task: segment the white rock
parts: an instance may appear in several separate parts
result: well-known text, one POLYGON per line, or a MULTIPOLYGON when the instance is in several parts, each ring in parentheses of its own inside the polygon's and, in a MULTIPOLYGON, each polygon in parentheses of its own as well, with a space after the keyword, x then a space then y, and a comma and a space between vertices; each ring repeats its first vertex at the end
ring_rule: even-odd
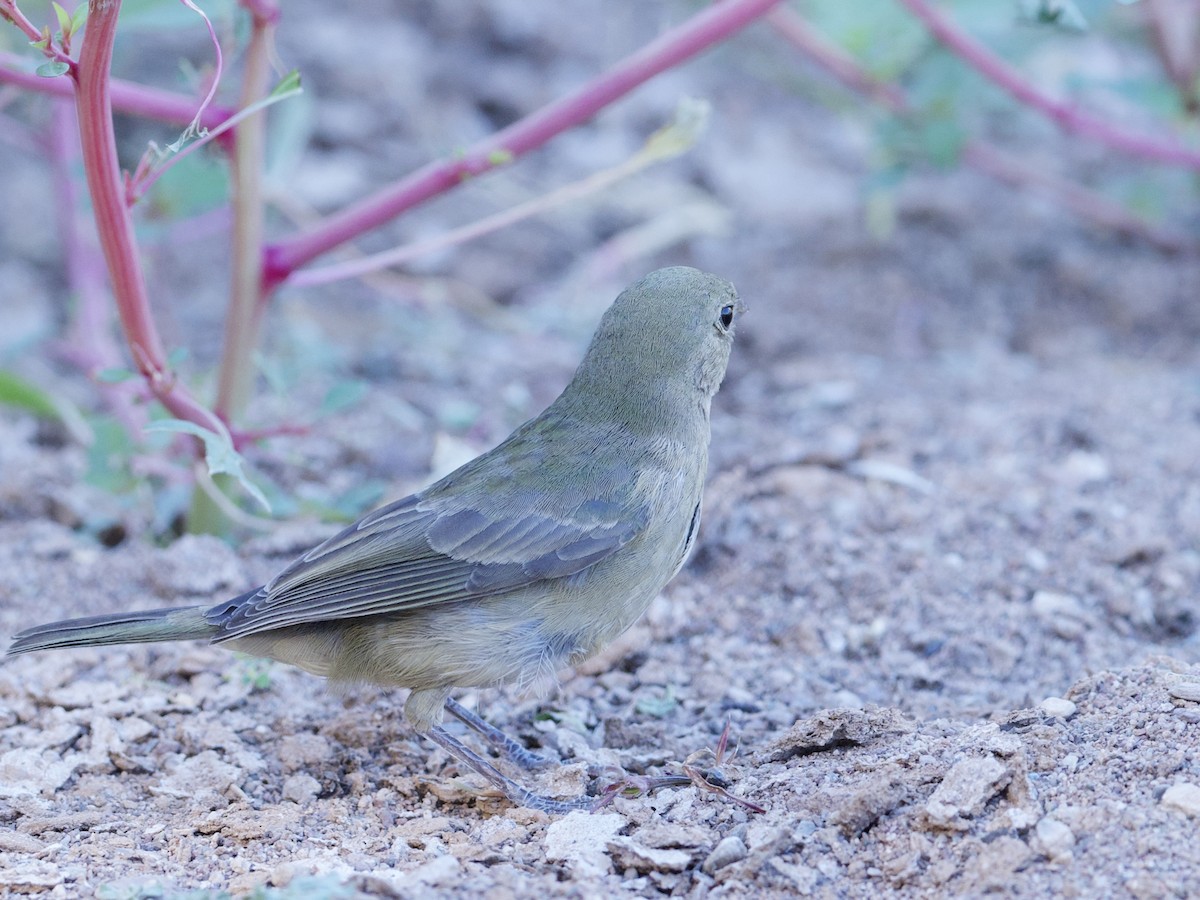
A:
POLYGON ((1085 609, 1079 599, 1071 595, 1047 590, 1039 590, 1034 593, 1031 603, 1034 613, 1042 617, 1051 618, 1063 615, 1074 618, 1083 618, 1086 614, 1085 609))
POLYGON ((743 841, 735 835, 730 835, 720 841, 702 864, 702 868, 705 873, 710 874, 726 866, 744 859, 748 853, 748 849, 743 841))
POLYGON ((1170 696, 1182 700, 1196 702, 1200 702, 1200 683, 1194 682, 1180 682, 1170 687, 1169 692, 1170 696))
POLYGON ((1058 697, 1048 697, 1039 704, 1039 709, 1049 715, 1057 718, 1066 719, 1074 715, 1077 709, 1077 705, 1072 701, 1058 697))
POLYGON ((282 798, 303 805, 308 803, 320 793, 320 783, 313 777, 304 773, 300 773, 288 777, 283 783, 282 792, 282 798))
POLYGON ((615 813, 594 814, 579 810, 572 812, 549 825, 546 830, 544 843, 547 859, 566 861, 581 875, 599 875, 611 872, 612 864, 607 852, 608 844, 614 840, 626 823, 625 817, 615 813))
POLYGON ((8 798, 52 793, 71 777, 82 760, 82 754, 75 754, 68 759, 51 752, 28 748, 9 750, 0 757, 0 797, 8 798))
POLYGON ((450 885, 462 880, 462 866, 458 859, 452 856, 447 855, 437 857, 411 871, 408 876, 425 884, 436 885, 450 885))
POLYGON ((324 763, 333 758, 334 750, 329 740, 320 735, 306 732, 287 736, 282 738, 274 754, 287 771, 294 771, 324 763))
POLYGON ((1097 453, 1080 450, 1076 450, 1071 452, 1059 467, 1059 474, 1061 479, 1068 484, 1080 486, 1109 480, 1111 468, 1106 458, 1097 453))
POLYGON ((1012 770, 993 755, 982 757, 969 757, 954 764, 925 804, 925 814, 930 824, 936 827, 947 828, 964 827, 963 819, 979 814, 989 800, 1008 785, 1012 777, 1012 770))
POLYGON ((1051 817, 1047 816, 1040 820, 1035 829, 1035 835, 1044 853, 1053 861, 1062 861, 1069 860, 1073 855, 1072 851, 1075 844, 1075 836, 1067 825, 1051 817))
POLYGON ((640 872, 654 871, 663 872, 681 872, 688 868, 692 858, 691 853, 682 849, 648 847, 627 837, 619 837, 610 843, 609 848, 622 866, 631 867, 640 872))
POLYGON ((1056 635, 1067 640, 1078 639, 1084 632, 1088 618, 1085 607, 1076 597, 1051 591, 1039 590, 1033 596, 1031 605, 1035 614, 1056 635))
POLYGON ((58 867, 49 862, 38 860, 26 860, 16 867, 0 868, 0 887, 6 896, 21 894, 34 894, 53 889, 62 884, 64 879, 58 867))
POLYGON ((175 759, 167 765, 167 773, 152 790, 158 793, 182 798, 194 796, 206 790, 220 794, 241 779, 241 770, 222 761, 215 751, 207 750, 195 756, 175 759))
POLYGON ((1176 784, 1166 790, 1160 801, 1162 805, 1178 810, 1190 816, 1200 816, 1200 786, 1185 782, 1176 784))

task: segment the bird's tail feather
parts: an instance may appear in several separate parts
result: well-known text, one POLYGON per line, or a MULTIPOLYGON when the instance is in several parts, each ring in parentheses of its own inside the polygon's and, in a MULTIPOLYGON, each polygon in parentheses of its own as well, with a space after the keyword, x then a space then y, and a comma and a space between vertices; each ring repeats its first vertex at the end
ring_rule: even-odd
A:
POLYGON ((54 648, 196 639, 210 639, 219 629, 204 618, 204 607, 194 606, 121 613, 81 618, 49 623, 33 627, 17 634, 7 652, 10 656, 22 653, 54 648))

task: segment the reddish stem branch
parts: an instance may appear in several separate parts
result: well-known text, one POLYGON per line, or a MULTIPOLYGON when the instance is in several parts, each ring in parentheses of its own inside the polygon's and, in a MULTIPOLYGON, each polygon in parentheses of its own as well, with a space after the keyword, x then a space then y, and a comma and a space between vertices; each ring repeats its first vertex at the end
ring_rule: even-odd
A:
POLYGON ((239 5, 249 12, 257 25, 264 26, 270 26, 277 25, 281 15, 281 11, 275 0, 239 0, 239 5))
POLYGON ((40 31, 19 9, 13 0, 0 0, 0 17, 13 23, 18 29, 22 31, 29 40, 35 42, 41 39, 40 31))
MULTIPOLYGON (((179 125, 187 125, 195 117, 199 102, 196 98, 116 79, 110 79, 111 104, 115 110, 179 125)), ((0 82, 10 83, 29 90, 66 97, 74 96, 74 83, 67 77, 47 78, 25 70, 25 58, 13 53, 0 51, 0 82)), ((216 128, 233 114, 229 108, 213 104, 201 112, 200 125, 206 128, 216 128)))
MULTIPOLYGON (((82 213, 83 205, 76 189, 80 144, 74 106, 67 99, 57 98, 52 103, 52 124, 49 151, 54 173, 53 188, 67 281, 75 300, 66 336, 57 349, 63 358, 93 377, 101 370, 123 366, 120 349, 111 329, 111 316, 104 261, 91 230, 86 227, 82 213)), ((138 433, 145 421, 145 409, 135 403, 142 389, 135 381, 100 385, 110 409, 132 435, 138 433)))
MULTIPOLYGON (((1179 233, 1159 227, 1131 213, 1120 205, 1079 185, 1049 173, 1036 170, 985 142, 976 139, 967 142, 963 150, 963 161, 988 175, 1018 187, 1036 186, 1053 196, 1077 215, 1127 234, 1138 236, 1162 249, 1174 252, 1195 246, 1195 240, 1179 233)), ((801 17, 789 9, 773 10, 767 20, 782 36, 845 86, 874 100, 898 116, 911 115, 911 105, 902 89, 881 81, 862 68, 855 59, 823 38, 801 17)))
POLYGON ((120 0, 91 0, 87 30, 75 76, 77 80, 76 101, 83 161, 99 235, 126 339, 135 364, 151 392, 173 415, 218 432, 224 428, 218 419, 189 395, 166 365, 165 353, 154 324, 130 215, 125 203, 124 186, 118 161, 109 90, 109 75, 120 0))
POLYGON ((539 147, 561 132, 587 121, 604 108, 654 76, 678 64, 726 38, 769 11, 781 0, 724 0, 709 7, 681 25, 668 32, 569 95, 529 115, 468 149, 460 156, 431 163, 372 196, 324 220, 312 230, 265 247, 264 295, 287 279, 292 272, 327 251, 395 217, 402 212, 456 186, 465 178, 480 175, 539 147))
POLYGON ((767 18, 772 27, 788 41, 845 86, 878 102, 894 113, 904 114, 910 111, 906 95, 901 88, 877 79, 863 68, 854 58, 840 48, 826 41, 798 14, 787 8, 781 8, 772 11, 767 18))
POLYGON ((938 41, 1018 101, 1041 112, 1065 130, 1089 137, 1127 154, 1158 162, 1200 169, 1200 151, 1170 139, 1153 137, 1131 133, 1048 96, 1023 79, 1017 71, 983 45, 963 32, 926 0, 898 0, 916 17, 923 22, 938 41))
MULTIPOLYGON (((31 43, 38 43, 43 40, 43 34, 20 10, 14 0, 0 0, 0 18, 11 22, 28 37, 31 43)), ((69 69, 73 74, 76 64, 74 60, 51 40, 40 51, 49 59, 65 63, 69 69)))
POLYGON ((1161 227, 1131 213, 1122 205, 1066 179, 1034 167, 981 141, 969 141, 963 151, 963 159, 976 169, 1015 187, 1024 188, 1032 186, 1043 190, 1056 199, 1077 216, 1125 235, 1139 238, 1164 251, 1175 253, 1198 247, 1195 238, 1184 233, 1161 227))

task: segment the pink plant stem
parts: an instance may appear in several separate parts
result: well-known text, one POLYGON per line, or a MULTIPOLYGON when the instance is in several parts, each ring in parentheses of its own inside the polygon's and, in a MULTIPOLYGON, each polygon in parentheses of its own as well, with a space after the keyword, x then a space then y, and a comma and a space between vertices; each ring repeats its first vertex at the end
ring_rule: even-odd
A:
POLYGON ((264 295, 284 281, 298 268, 331 249, 395 217, 402 212, 452 188, 465 179, 489 171, 539 147, 561 132, 587 121, 604 108, 654 76, 682 62, 735 33, 776 6, 781 0, 725 0, 715 3, 646 46, 574 92, 529 115, 466 150, 455 158, 435 161, 368 198, 324 220, 313 229, 265 247, 264 295))
POLYGON ((0 0, 0 17, 13 23, 31 41, 38 41, 41 37, 39 29, 23 14, 12 0, 0 0))
MULTIPOLYGON (((110 82, 111 101, 114 109, 127 113, 179 125, 187 125, 195 117, 199 102, 196 98, 112 78, 110 82)), ((0 82, 13 84, 29 90, 66 97, 74 95, 74 85, 68 77, 47 78, 25 70, 25 57, 0 50, 0 82)), ((231 116, 233 112, 226 107, 212 104, 201 113, 200 124, 206 128, 215 128, 231 116)))
POLYGON ((281 13, 278 4, 273 0, 239 0, 239 5, 249 12, 255 23, 260 26, 273 26, 278 24, 281 13))
MULTIPOLYGON (((983 141, 970 140, 963 149, 963 162, 997 179, 1018 187, 1036 186, 1053 196, 1078 215, 1127 234, 1138 236, 1165 250, 1173 252, 1196 247, 1195 240, 1174 231, 1158 227, 1105 198, 1065 179, 1034 169, 983 141)), ((829 43, 792 10, 783 8, 772 11, 768 18, 771 25, 789 42, 844 85, 874 100, 894 114, 904 116, 911 113, 911 104, 901 88, 880 81, 863 69, 853 57, 829 43)))
MULTIPOLYGON (((106 289, 104 261, 91 231, 84 226, 76 183, 80 143, 73 104, 62 97, 53 101, 50 153, 54 174, 53 186, 58 228, 68 283, 74 299, 67 335, 57 350, 67 360, 91 376, 104 369, 122 367, 123 359, 111 329, 109 297, 106 289)), ((145 421, 145 410, 136 405, 138 386, 134 381, 100 385, 110 409, 131 434, 138 434, 145 421)))
POLYGON ((124 186, 118 162, 109 91, 109 75, 120 0, 90 0, 88 25, 75 74, 77 80, 76 101, 83 161, 100 240, 122 324, 135 366, 144 378, 149 390, 173 415, 218 432, 225 431, 220 420, 191 397, 168 368, 163 348, 154 324, 130 215, 125 203, 124 186))
POLYGON ((964 147, 963 158, 968 164, 1000 181, 1022 188, 1033 186, 1052 196, 1079 217, 1120 233, 1141 239, 1166 252, 1175 253, 1198 249, 1196 238, 1183 233, 1158 226, 1132 214, 1120 204, 1050 172, 1035 168, 981 141, 971 141, 964 147))
POLYGON ((840 48, 830 43, 814 30, 802 16, 787 8, 777 8, 768 14, 767 19, 771 26, 789 42, 844 85, 874 100, 898 115, 909 112, 908 101, 902 89, 894 85, 879 80, 863 69, 855 59, 840 48))
POLYGON ((991 81, 1022 103, 1038 110, 1065 130, 1088 137, 1127 154, 1161 163, 1178 165, 1200 170, 1200 151, 1170 139, 1153 137, 1131 133, 1044 94, 1022 78, 1016 70, 980 43, 963 32, 926 0, 899 0, 912 14, 925 24, 936 39, 991 81))
MULTIPOLYGON (((0 0, 0 18, 11 22, 28 37, 32 44, 42 40, 42 33, 20 10, 14 0, 0 0)), ((41 51, 49 59, 66 63, 70 71, 74 72, 76 63, 51 40, 41 51)))

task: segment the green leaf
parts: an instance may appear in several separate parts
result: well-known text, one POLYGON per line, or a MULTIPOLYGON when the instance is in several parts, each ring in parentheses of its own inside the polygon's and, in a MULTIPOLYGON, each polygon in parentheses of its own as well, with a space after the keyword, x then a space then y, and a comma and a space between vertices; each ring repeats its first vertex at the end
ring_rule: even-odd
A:
MULTIPOLYGON (((155 185, 151 196, 155 209, 163 213, 166 219, 173 220, 200 215, 225 203, 229 188, 229 169, 221 160, 202 153, 194 153, 167 170, 155 185)), ((154 229, 143 223, 141 227, 149 233, 154 229)))
POLYGON ((675 710, 679 705, 676 699, 673 685, 668 684, 659 697, 641 696, 635 704, 635 710, 641 714, 659 718, 666 716, 675 710))
POLYGON ((69 65, 63 61, 57 60, 49 61, 38 66, 35 71, 37 75, 44 77, 57 77, 69 72, 69 65))
POLYGON ((926 157, 936 166, 947 168, 957 165, 968 137, 958 121, 945 118, 935 118, 922 123, 919 131, 921 147, 926 157))
POLYGON ((75 34, 82 30, 88 16, 89 4, 81 0, 75 10, 70 20, 71 33, 75 34))
POLYGON ((59 418, 59 407, 50 396, 28 382, 9 372, 0 370, 0 404, 24 410, 44 418, 59 418))
POLYGON ((1021 0, 1019 6, 1022 19, 1037 24, 1048 24, 1064 30, 1078 33, 1087 31, 1089 26, 1085 17, 1072 0, 1021 0))
POLYGON ((301 89, 301 77, 298 69, 293 69, 282 78, 279 82, 272 90, 268 96, 271 98, 281 98, 300 91, 301 89))
POLYGON ((129 465, 134 449, 130 435, 126 428, 113 418, 103 417, 92 422, 94 437, 87 454, 86 482, 114 494, 124 494, 134 491, 139 484, 130 472, 129 465))
POLYGON ((201 439, 205 447, 205 459, 210 475, 226 474, 238 481, 246 492, 268 512, 272 509, 261 489, 250 480, 244 469, 245 460, 234 447, 230 436, 227 432, 219 433, 207 429, 195 423, 178 419, 167 419, 150 423, 144 430, 148 432, 169 432, 189 434, 201 439))
POLYGON ((868 230, 875 239, 883 241, 891 239, 895 235, 897 219, 896 191, 885 188, 868 191, 865 213, 868 230))
POLYGON ((318 415, 328 415, 339 412, 359 404, 369 390, 369 386, 365 381, 357 380, 344 380, 333 385, 324 398, 319 408, 318 415))
POLYGON ((711 105, 707 100, 688 97, 683 97, 677 106, 672 121, 656 131, 647 140, 642 151, 655 160, 668 159, 685 153, 694 146, 707 127, 711 114, 711 105))
POLYGON ((56 16, 59 28, 64 38, 69 38, 71 33, 71 24, 72 20, 70 15, 59 3, 52 0, 52 7, 56 16))

